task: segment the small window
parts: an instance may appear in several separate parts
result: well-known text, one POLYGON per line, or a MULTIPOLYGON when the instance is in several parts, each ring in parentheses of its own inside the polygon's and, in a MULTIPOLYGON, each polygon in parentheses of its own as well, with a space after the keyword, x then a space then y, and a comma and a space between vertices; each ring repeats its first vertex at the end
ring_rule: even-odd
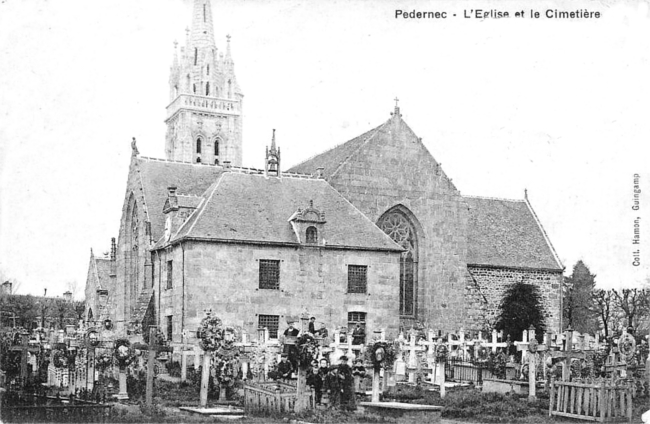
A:
POLYGON ((167 324, 166 333, 167 339, 170 343, 172 341, 173 331, 173 317, 174 316, 170 315, 166 317, 167 319, 167 324))
POLYGON ((207 97, 210 93, 210 87, 209 82, 206 82, 206 87, 205 94, 207 97))
POLYGON ((269 339, 277 339, 278 337, 279 319, 279 315, 259 315, 258 322, 258 328, 267 328, 269 332, 269 339))
POLYGON ((279 290, 279 276, 280 260, 259 259, 259 289, 272 289, 279 290))
POLYGON ((367 266, 355 265, 348 265, 348 293, 367 293, 367 266))
POLYGON ((348 312, 348 327, 351 331, 356 325, 356 324, 360 324, 361 327, 365 329, 366 321, 366 313, 364 312, 348 312))
POLYGON ((201 163, 201 158, 199 157, 196 158, 196 163, 201 163))
POLYGON ((216 139, 214 145, 214 152, 215 156, 219 156, 219 139, 216 139))
POLYGON ((215 165, 219 165, 219 160, 217 157, 215 160, 215 165))
POLYGON ((174 261, 171 260, 167 261, 167 284, 166 288, 170 290, 173 286, 173 262, 174 261))
POLYGON ((316 228, 317 227, 311 226, 307 228, 306 233, 306 243, 311 244, 316 244, 318 240, 318 232, 316 228))
POLYGON ((197 138, 196 143, 196 153, 199 154, 201 153, 201 138, 197 138))

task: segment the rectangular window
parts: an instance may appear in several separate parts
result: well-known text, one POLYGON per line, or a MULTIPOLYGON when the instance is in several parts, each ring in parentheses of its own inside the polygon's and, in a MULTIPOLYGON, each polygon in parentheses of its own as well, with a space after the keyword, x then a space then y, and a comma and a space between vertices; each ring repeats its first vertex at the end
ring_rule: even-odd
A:
POLYGON ((348 265, 348 293, 367 293, 367 266, 357 265, 348 265))
POLYGON ((269 332, 269 339, 277 339, 278 337, 279 319, 279 315, 259 315, 258 322, 258 328, 267 328, 269 332))
POLYGON ((170 343, 172 341, 173 331, 173 315, 172 317, 171 315, 166 317, 167 319, 167 324, 166 333, 167 339, 170 343))
POLYGON ((366 312, 348 312, 348 328, 351 335, 356 325, 356 324, 360 324, 361 328, 365 330, 366 324, 366 312))
POLYGON ((167 264, 167 283, 166 288, 170 290, 173 286, 173 261, 168 259, 167 264))
POLYGON ((259 259, 259 289, 272 289, 279 290, 280 260, 259 259))

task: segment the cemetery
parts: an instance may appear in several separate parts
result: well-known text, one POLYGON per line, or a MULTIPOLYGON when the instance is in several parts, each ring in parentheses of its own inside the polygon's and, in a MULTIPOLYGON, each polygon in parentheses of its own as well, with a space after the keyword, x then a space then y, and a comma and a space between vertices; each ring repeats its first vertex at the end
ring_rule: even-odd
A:
POLYGON ((581 334, 570 329, 560 334, 527 329, 515 342, 498 330, 445 333, 434 329, 412 328, 392 336, 377 328, 361 342, 343 329, 312 333, 308 332, 305 318, 295 327, 298 335, 270 339, 268 328, 261 328, 253 336, 222 322, 214 312, 207 310, 198 330, 199 347, 170 346, 162 332, 152 325, 146 337, 114 338, 109 324, 93 327, 82 323, 56 331, 13 329, 2 334, 2 422, 174 422, 179 419, 194 422, 236 418, 248 422, 271 422, 289 417, 307 422, 439 422, 443 417, 494 423, 500 418, 480 411, 510 409, 507 418, 518 423, 517 416, 562 423, 565 419, 604 422, 630 422, 647 405, 649 383, 647 338, 634 336, 625 330, 613 338, 604 339, 600 335, 581 334))

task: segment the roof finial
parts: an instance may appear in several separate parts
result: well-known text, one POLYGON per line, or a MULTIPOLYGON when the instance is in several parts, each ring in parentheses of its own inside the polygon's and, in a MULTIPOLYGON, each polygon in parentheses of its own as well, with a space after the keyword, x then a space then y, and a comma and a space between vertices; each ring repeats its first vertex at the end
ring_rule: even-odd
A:
POLYGON ((272 136, 271 151, 275 151, 276 149, 275 132, 277 130, 273 129, 272 132, 273 130, 272 136))
POLYGON ((392 116, 401 117, 399 105, 399 100, 396 96, 394 100, 395 102, 395 106, 393 114, 392 112, 391 114, 392 116))
POLYGON ((527 201, 528 199, 528 195, 527 188, 525 188, 524 191, 524 196, 527 201))

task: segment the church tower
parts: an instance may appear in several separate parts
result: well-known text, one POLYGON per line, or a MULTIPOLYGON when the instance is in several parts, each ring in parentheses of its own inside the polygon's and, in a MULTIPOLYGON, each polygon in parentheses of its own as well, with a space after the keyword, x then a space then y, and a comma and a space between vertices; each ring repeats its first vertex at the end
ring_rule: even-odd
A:
POLYGON ((243 95, 235 77, 234 68, 230 47, 230 35, 226 36, 227 41, 225 54, 217 49, 214 39, 210 0, 194 0, 191 30, 187 28, 185 45, 178 50, 178 43, 175 42, 173 60, 170 73, 170 103, 167 107, 167 130, 165 148, 166 158, 170 160, 212 164, 220 164, 228 160, 233 166, 242 166, 242 113, 243 95))

